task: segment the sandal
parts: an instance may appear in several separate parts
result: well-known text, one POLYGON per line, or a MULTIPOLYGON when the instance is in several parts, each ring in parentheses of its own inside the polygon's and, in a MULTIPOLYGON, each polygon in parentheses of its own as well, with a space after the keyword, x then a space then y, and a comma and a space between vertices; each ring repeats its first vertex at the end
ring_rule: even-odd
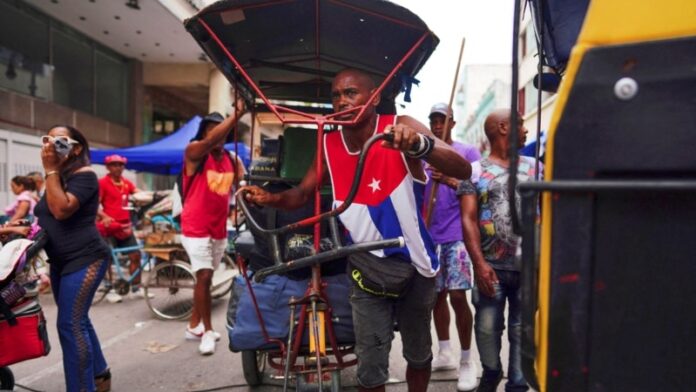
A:
POLYGON ((97 392, 109 392, 111 389, 111 376, 110 369, 107 369, 99 375, 95 376, 95 386, 97 392))

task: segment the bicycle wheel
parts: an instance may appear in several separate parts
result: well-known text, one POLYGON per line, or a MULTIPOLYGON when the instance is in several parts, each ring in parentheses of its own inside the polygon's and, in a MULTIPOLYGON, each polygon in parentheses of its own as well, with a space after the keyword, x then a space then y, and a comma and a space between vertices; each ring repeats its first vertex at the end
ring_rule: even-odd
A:
POLYGON ((113 276, 115 273, 113 270, 113 266, 110 261, 105 275, 102 281, 96 291, 92 301, 92 305, 95 305, 101 302, 106 296, 113 288, 113 276))
POLYGON ((257 386, 261 384, 263 380, 263 373, 265 369, 266 357, 266 352, 254 350, 245 350, 241 352, 243 373, 245 380, 249 386, 257 386))
POLYGON ((211 288, 211 295, 212 299, 218 299, 223 297, 231 291, 234 277, 237 273, 237 269, 231 254, 225 253, 221 261, 220 266, 214 271, 213 280, 211 288))
POLYGON ((7 367, 0 367, 0 390, 5 390, 10 391, 14 390, 15 383, 14 376, 11 370, 7 367))
POLYGON ((191 315, 193 307, 193 298, 195 282, 195 277, 188 263, 177 260, 160 263, 150 272, 144 288, 146 302, 151 311, 159 318, 167 320, 183 319, 191 315))

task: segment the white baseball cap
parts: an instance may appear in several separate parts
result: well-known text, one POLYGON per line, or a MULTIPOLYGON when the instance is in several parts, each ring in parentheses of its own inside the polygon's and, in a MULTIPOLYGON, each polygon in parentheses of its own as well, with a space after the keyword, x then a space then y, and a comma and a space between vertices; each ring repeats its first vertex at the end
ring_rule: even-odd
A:
POLYGON ((441 114, 445 116, 453 117, 453 113, 452 109, 448 104, 444 103, 435 103, 437 104, 433 105, 430 111, 429 117, 436 113, 441 114))

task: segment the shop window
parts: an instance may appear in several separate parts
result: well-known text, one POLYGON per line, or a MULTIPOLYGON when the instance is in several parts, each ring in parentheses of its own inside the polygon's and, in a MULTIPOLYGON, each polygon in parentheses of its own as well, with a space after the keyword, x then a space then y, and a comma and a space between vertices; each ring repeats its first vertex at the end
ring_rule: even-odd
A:
POLYGON ((0 1, 0 45, 12 51, 20 53, 25 57, 34 62, 43 63, 49 63, 49 40, 48 36, 49 22, 47 17, 42 15, 26 6, 21 6, 21 3, 12 4, 4 1, 0 1))
POLYGON ((128 124, 128 114, 130 65, 126 58, 102 46, 71 27, 53 19, 19 0, 0 0, 0 87, 41 98, 124 125, 128 124))
POLYGON ((128 121, 128 109, 127 105, 128 99, 129 71, 127 62, 117 57, 111 55, 101 50, 96 50, 96 115, 110 121, 126 125, 128 121))
POLYGON ((48 19, 20 3, 11 4, 0 0, 0 87, 21 93, 49 100, 53 100, 52 87, 52 67, 48 66, 48 19))
POLYGON ((70 32, 54 29, 52 33, 53 43, 53 56, 52 63, 55 67, 54 74, 54 102, 88 113, 94 113, 94 74, 92 45, 84 39, 70 32))

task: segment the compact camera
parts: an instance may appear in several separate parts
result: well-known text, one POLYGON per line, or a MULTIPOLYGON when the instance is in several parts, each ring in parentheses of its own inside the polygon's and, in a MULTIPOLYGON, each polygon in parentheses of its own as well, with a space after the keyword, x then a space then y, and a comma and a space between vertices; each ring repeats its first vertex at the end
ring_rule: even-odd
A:
POLYGON ((55 138, 53 141, 56 153, 62 157, 64 157, 68 156, 68 155, 72 149, 72 144, 70 144, 67 140, 60 138, 55 138))

